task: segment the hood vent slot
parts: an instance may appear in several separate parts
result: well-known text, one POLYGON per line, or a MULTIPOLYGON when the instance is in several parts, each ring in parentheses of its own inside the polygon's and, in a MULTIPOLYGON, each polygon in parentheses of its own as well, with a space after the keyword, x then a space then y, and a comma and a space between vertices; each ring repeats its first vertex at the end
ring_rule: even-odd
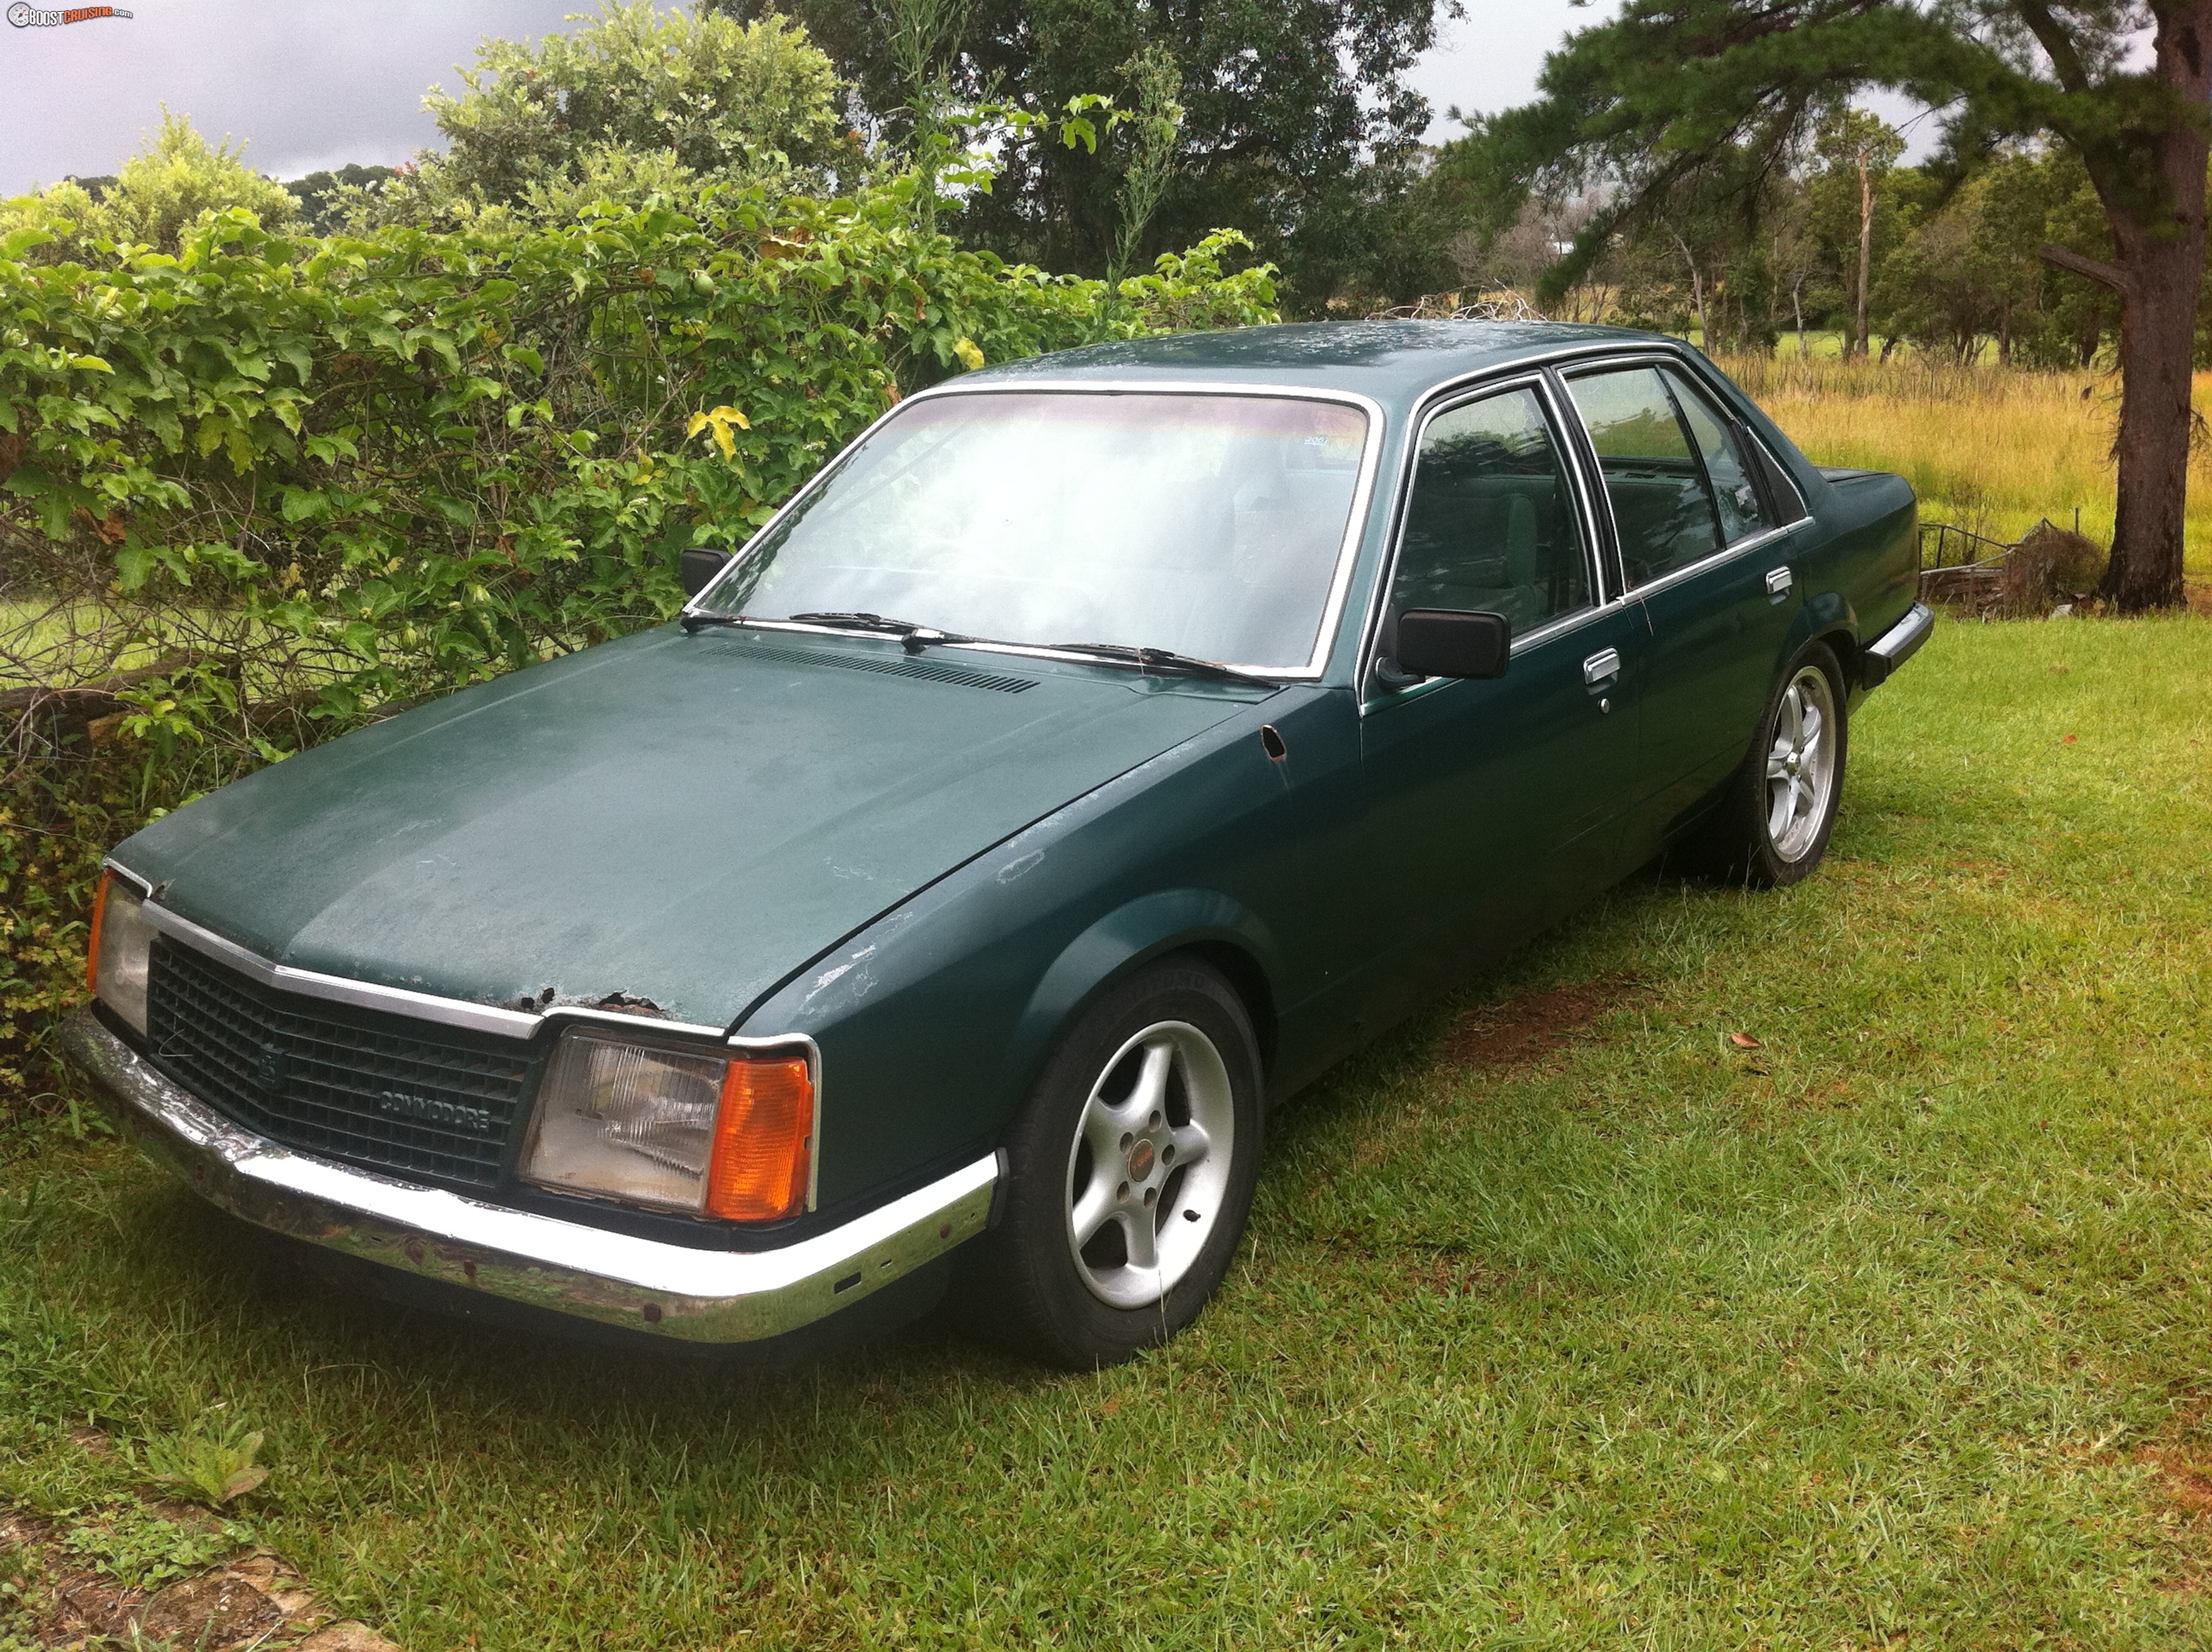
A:
POLYGON ((740 643, 744 652, 755 657, 782 662, 858 671, 911 677, 1005 693, 1021 693, 1035 686, 1035 679, 1024 677, 991 673, 955 665, 902 656, 883 658, 758 642, 745 639, 740 643))

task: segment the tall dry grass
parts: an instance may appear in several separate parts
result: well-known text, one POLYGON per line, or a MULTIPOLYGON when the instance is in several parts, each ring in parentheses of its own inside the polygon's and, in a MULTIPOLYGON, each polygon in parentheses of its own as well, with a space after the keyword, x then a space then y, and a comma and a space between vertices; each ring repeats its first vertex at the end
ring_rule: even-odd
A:
MULTIPOLYGON (((2014 540, 2043 516, 2070 528, 2078 508, 2081 531, 2108 544, 2113 527, 2115 477, 2112 449, 2118 409, 2118 380, 2108 373, 2031 371, 1949 365, 1917 359, 1887 363, 1785 355, 1726 358, 1721 364, 1816 463, 1893 471, 1909 478, 1920 495, 1923 519, 1948 521, 2000 540, 2014 540)), ((2212 575, 2212 452, 2200 452, 2191 467, 2185 556, 2192 577, 2212 575)), ((2195 390, 2200 412, 2212 407, 2212 374, 2199 374, 2195 390)))

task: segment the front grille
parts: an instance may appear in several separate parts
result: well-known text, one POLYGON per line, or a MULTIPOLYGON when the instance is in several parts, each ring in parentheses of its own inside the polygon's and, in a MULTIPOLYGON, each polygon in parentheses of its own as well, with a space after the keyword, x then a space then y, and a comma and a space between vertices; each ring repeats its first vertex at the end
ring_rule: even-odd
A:
POLYGON ((164 938, 153 948, 148 994, 149 1053, 155 1062, 202 1099, 236 1121, 287 1146, 361 1164, 483 1187, 496 1181, 524 1096, 531 1057, 526 1051, 468 1042, 468 1036, 395 1016, 345 1010, 264 985, 164 938))

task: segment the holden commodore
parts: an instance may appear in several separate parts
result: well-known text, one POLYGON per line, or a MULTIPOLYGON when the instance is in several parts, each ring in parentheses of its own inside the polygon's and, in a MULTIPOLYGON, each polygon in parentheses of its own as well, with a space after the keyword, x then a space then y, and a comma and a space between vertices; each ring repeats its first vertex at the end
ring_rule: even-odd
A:
POLYGON ((1681 853, 1755 887, 1800 879, 1821 860, 1838 809, 1851 710, 1926 638, 1911 489, 1892 475, 1817 469, 1701 355, 1664 337, 1553 325, 1382 322, 1281 326, 1100 345, 970 374, 896 404, 735 551, 687 551, 681 620, 450 695, 273 766, 157 821, 113 850, 94 918, 93 1003, 67 1025, 65 1046, 125 1125, 237 1217, 356 1259, 355 1272, 689 1343, 776 1343, 868 1303, 911 1312, 954 1285, 992 1327, 1038 1358, 1080 1368, 1122 1359, 1187 1325, 1220 1284, 1247 1219, 1268 1108, 1431 996, 1661 853, 1681 853))

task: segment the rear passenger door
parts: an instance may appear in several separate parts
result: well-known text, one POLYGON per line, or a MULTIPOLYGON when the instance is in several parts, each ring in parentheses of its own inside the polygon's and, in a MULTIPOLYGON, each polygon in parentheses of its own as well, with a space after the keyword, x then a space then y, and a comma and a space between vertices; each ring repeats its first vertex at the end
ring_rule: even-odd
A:
POLYGON ((1798 604, 1788 562, 1791 535, 1755 471, 1747 435, 1673 362, 1653 360, 1607 364, 1565 375, 1601 472, 1626 588, 1646 615, 1650 634, 1636 804, 1625 826, 1632 852, 1656 853, 1664 835, 1729 776, 1745 756, 1778 670, 1798 604))
POLYGON ((1423 425, 1365 693, 1361 738, 1372 945, 1432 991, 1434 968, 1494 955, 1609 879, 1626 779, 1637 767, 1635 683, 1641 669, 1642 614, 1608 596, 1594 557, 1595 501, 1581 489, 1565 434, 1571 417, 1540 374, 1434 410, 1423 425), (1396 616, 1411 607, 1473 610, 1505 614, 1515 635, 1508 671, 1497 680, 1404 679, 1390 665, 1396 616))

